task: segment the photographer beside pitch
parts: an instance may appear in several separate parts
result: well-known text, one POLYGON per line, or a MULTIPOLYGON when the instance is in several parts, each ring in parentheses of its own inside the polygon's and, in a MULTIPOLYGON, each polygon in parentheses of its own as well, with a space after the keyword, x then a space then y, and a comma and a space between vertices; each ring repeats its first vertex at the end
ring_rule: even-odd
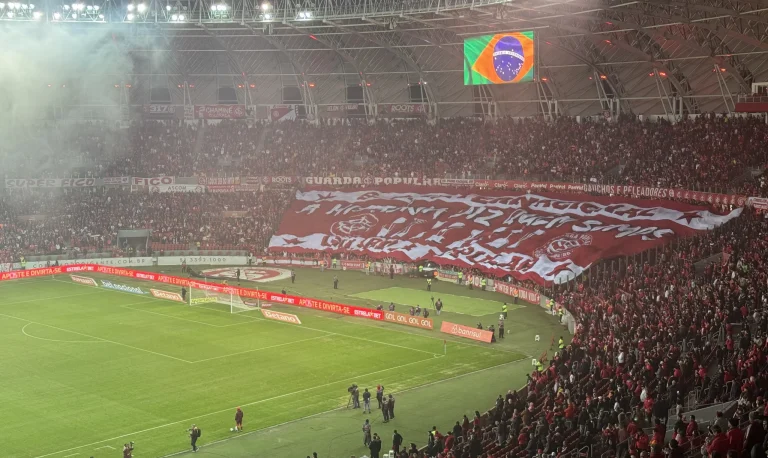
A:
POLYGON ((132 453, 134 449, 134 443, 132 440, 131 442, 124 444, 123 453, 123 458, 132 458, 132 453))
POLYGON ((198 448, 196 444, 197 440, 201 437, 201 431, 194 423, 191 428, 186 431, 188 431, 193 452, 197 452, 198 448))

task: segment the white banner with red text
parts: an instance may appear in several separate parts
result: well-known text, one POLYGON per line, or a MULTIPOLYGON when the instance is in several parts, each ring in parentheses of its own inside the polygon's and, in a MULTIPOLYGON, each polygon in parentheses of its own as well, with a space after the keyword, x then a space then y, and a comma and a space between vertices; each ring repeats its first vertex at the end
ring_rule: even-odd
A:
POLYGON ((196 119, 241 119, 247 117, 247 111, 245 105, 194 105, 194 115, 196 119))
POLYGON ((165 185, 149 186, 149 193, 202 193, 206 191, 206 187, 201 185, 192 185, 177 184, 173 185, 165 185))
POLYGON ((393 187, 353 190, 320 190, 298 191, 269 245, 269 250, 293 253, 323 252, 362 255, 375 259, 390 258, 403 262, 432 261, 465 268, 472 267, 497 276, 511 275, 520 280, 528 279, 541 284, 561 283, 578 276, 594 262, 616 256, 632 255, 665 243, 679 236, 687 236, 716 227, 739 215, 741 208, 726 214, 715 214, 704 208, 680 202, 639 200, 622 197, 598 197, 581 195, 549 196, 518 192, 489 190, 466 193, 450 188, 393 187))

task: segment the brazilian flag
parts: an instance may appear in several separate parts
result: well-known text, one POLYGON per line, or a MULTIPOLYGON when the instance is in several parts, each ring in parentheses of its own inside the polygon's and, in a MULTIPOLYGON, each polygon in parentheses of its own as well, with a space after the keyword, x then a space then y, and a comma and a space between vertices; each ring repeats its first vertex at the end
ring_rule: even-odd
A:
POLYGON ((464 85, 499 84, 534 81, 534 31, 524 31, 487 35, 466 39, 464 43, 464 85))

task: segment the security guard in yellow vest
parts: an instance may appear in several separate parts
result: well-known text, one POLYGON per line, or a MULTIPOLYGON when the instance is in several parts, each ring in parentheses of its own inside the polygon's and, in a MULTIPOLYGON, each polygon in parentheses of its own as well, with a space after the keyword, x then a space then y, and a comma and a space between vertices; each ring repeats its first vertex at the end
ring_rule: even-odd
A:
POLYGON ((505 301, 502 306, 502 313, 505 320, 507 319, 508 313, 508 307, 505 301))
POLYGON ((26 266, 27 262, 25 257, 23 256, 21 256, 20 259, 20 266, 22 270, 26 270, 26 266))
POLYGON ((430 279, 429 277, 427 280, 427 291, 431 291, 432 281, 431 277, 430 279))
POLYGON ((565 347, 564 340, 562 336, 561 336, 558 341, 558 349, 563 350, 565 347))
POLYGON ((544 367, 540 360, 537 360, 537 366, 536 368, 538 372, 542 373, 544 369, 544 367))
POLYGON ((549 309, 551 314, 554 315, 555 313, 554 309, 555 303, 553 299, 549 299, 548 304, 549 309))
POLYGON ((418 268, 418 270, 420 277, 423 273, 423 265, 419 265, 418 268))
POLYGON ((332 265, 333 269, 336 269, 337 267, 337 262, 338 262, 336 258, 333 258, 332 261, 332 265))
POLYGON ((461 285, 463 281, 463 272, 459 271, 458 274, 458 284, 461 285))
POLYGON ((482 278, 481 281, 481 288, 484 292, 486 290, 487 282, 488 281, 484 278, 482 278))
POLYGON ((563 323, 564 309, 564 307, 563 306, 559 306, 558 311, 559 319, 560 323, 563 323))
POLYGON ((369 275, 371 272, 371 265, 372 265, 370 261, 366 263, 366 275, 369 275))

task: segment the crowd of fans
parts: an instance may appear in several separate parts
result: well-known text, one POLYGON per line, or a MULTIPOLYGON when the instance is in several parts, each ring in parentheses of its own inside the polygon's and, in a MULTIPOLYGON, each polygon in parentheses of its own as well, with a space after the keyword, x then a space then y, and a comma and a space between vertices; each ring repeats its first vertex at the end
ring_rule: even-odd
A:
POLYGON ((118 244, 118 231, 122 229, 152 229, 148 247, 157 251, 168 249, 244 250, 259 254, 266 246, 293 194, 291 190, 268 190, 264 192, 220 193, 209 194, 129 192, 123 189, 78 188, 77 189, 17 190, 0 196, 0 221, 7 221, 0 230, 0 252, 17 260, 23 255, 72 253, 81 256, 91 252, 123 251, 124 246, 118 244))
MULTIPOLYGON (((424 450, 403 455, 448 458, 491 458, 573 456, 587 449, 589 456, 653 458, 694 453, 716 458, 765 456, 767 430, 758 419, 768 412, 768 222, 762 215, 747 209, 741 217, 717 230, 665 247, 657 256, 611 269, 598 269, 555 292, 556 300, 575 316, 578 325, 570 345, 564 345, 541 369, 532 372, 524 389, 500 396, 491 412, 459 420, 445 436, 435 428, 424 450), (710 429, 682 412, 690 402, 705 404, 729 400, 739 402, 732 419, 720 414, 710 429), (718 251, 724 253, 723 260, 697 273, 695 262, 718 251)), ((122 127, 91 125, 78 136, 55 129, 48 133, 50 149, 41 175, 67 170, 77 175, 193 175, 232 171, 234 176, 361 174, 392 176, 432 176, 522 178, 567 181, 615 182, 694 189, 729 189, 736 184, 753 195, 768 195, 766 175, 740 181, 750 169, 761 169, 768 164, 768 126, 760 119, 703 117, 674 124, 621 119, 618 123, 577 123, 569 118, 553 122, 504 119, 492 125, 471 119, 443 120, 435 126, 420 122, 341 123, 313 125, 299 122, 269 126, 232 122, 200 127, 183 124, 148 122, 122 127)), ((157 250, 178 246, 262 252, 291 198, 294 190, 211 194, 130 192, 126 189, 13 190, 0 195, 0 262, 25 255, 75 250, 81 253, 119 250, 116 233, 121 229, 152 228, 150 246, 157 250)), ((35 166, 16 143, 0 151, 2 162, 14 164, 13 173, 34 173, 35 166)))
POLYGON ((618 269, 595 269, 591 278, 582 278, 555 293, 555 297, 576 317, 576 331, 570 344, 561 346, 553 358, 531 374, 524 389, 499 396, 494 407, 487 414, 459 420, 446 434, 430 434, 429 442, 421 453, 402 456, 450 458, 517 458, 577 456, 628 457, 667 457, 700 456, 711 458, 741 457, 764 458, 768 445, 768 235, 768 220, 760 213, 748 210, 739 218, 714 231, 670 245, 644 262, 629 262, 618 269), (694 406, 737 401, 736 411, 720 412, 706 423, 685 412, 694 406), (720 251, 723 259, 709 264, 697 274, 695 262, 720 251))
POLYGON ((267 126, 259 122, 227 121, 203 126, 176 121, 140 121, 127 126, 113 126, 101 123, 61 126, 29 132, 26 138, 40 133, 41 140, 0 145, 0 163, 12 164, 13 178, 69 174, 80 176, 189 176, 224 172, 230 176, 318 176, 350 174, 384 176, 474 177, 579 182, 608 182, 724 192, 741 188, 765 193, 765 185, 750 179, 748 171, 768 167, 768 126, 762 118, 701 117, 676 123, 642 121, 624 116, 617 122, 578 122, 570 117, 551 122, 535 119, 500 119, 490 124, 474 118, 445 119, 434 125, 421 121, 380 121, 372 125, 359 120, 324 121, 316 125, 301 121, 285 122, 267 126))

